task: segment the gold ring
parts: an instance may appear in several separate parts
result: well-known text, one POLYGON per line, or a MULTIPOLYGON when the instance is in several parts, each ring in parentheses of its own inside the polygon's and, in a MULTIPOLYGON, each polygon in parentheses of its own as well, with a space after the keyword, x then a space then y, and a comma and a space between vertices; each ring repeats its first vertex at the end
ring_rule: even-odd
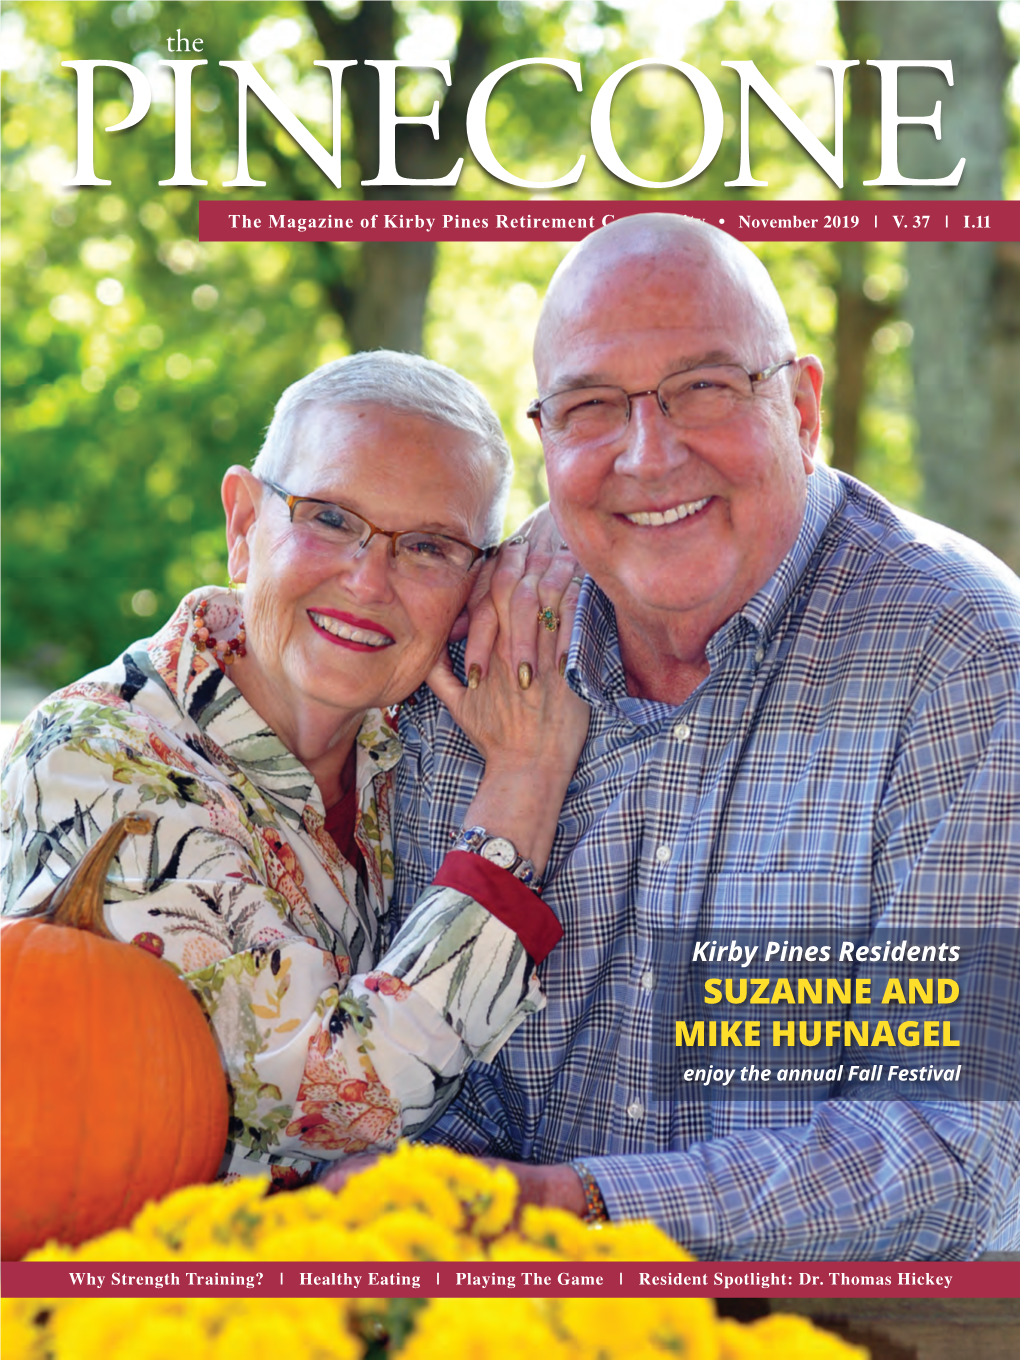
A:
POLYGON ((575 575, 571 579, 571 583, 583 584, 584 577, 575 575))
POLYGON ((554 632, 560 627, 560 616, 550 607, 539 609, 537 616, 538 619, 548 631, 554 632))
POLYGON ((522 535, 517 535, 508 540, 505 546, 516 546, 524 544, 528 541, 526 537, 522 535))

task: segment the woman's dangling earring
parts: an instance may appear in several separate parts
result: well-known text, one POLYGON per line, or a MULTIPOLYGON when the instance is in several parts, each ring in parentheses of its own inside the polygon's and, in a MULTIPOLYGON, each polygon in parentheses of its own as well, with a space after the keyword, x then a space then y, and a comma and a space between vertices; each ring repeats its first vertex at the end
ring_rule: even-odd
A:
POLYGON ((209 607, 208 601, 202 600, 195 610, 195 629, 191 635, 191 639, 200 653, 210 649, 221 666, 228 666, 234 663, 237 659, 246 655, 246 632, 240 602, 236 593, 239 584, 231 579, 228 584, 234 596, 238 620, 238 626, 236 636, 227 641, 220 641, 211 632, 206 619, 206 614, 209 607))

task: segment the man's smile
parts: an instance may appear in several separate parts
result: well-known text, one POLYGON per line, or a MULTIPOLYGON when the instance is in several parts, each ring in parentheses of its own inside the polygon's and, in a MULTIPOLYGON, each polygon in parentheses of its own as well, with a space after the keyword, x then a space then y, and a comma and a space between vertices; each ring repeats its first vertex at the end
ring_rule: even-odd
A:
POLYGON ((709 496, 699 500, 680 504, 662 511, 639 511, 623 515, 631 523, 641 526, 658 526, 677 522, 695 514, 702 510, 713 498, 709 496))

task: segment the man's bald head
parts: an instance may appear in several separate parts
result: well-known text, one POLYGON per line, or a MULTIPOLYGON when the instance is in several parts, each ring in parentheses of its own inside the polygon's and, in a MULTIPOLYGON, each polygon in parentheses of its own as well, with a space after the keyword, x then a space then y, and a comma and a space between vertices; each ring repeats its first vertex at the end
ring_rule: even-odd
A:
POLYGON ((726 233, 693 218, 669 213, 646 213, 623 218, 589 235, 567 254, 551 280, 536 333, 535 362, 541 390, 565 356, 556 352, 558 333, 582 314, 593 322, 603 310, 608 324, 620 296, 648 288, 667 296, 696 295, 708 321, 735 309, 741 315, 748 345, 763 355, 795 349, 785 310, 769 274, 753 252, 726 233))

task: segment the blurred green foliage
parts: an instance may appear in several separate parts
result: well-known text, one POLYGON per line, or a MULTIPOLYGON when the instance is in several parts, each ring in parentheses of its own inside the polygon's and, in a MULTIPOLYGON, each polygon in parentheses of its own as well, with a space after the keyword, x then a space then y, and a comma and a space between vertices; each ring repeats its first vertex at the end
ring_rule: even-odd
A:
MULTIPOLYGON (((347 352, 348 342, 329 290, 338 281, 358 281, 357 245, 198 243, 198 198, 239 195, 220 188, 236 166, 236 81, 217 61, 247 57, 327 147, 330 136, 329 80, 312 62, 322 55, 306 6, 294 0, 229 4, 46 2, 3 7, 7 70, 3 106, 4 213, 3 350, 4 436, 3 634, 4 662, 55 686, 103 662, 166 615, 184 591, 226 573, 218 484, 229 463, 251 461, 282 388, 316 365, 347 352), (132 61, 151 74, 175 31, 204 40, 205 65, 194 76, 194 167, 207 189, 159 188, 175 164, 172 91, 157 80, 152 108, 142 124, 116 135, 100 130, 127 112, 128 83, 112 70, 96 74, 96 170, 112 187, 66 190, 75 154, 75 81, 60 60, 91 57, 132 61)), ((710 169, 680 192, 691 198, 736 197, 722 185, 737 172, 738 79, 718 62, 750 57, 816 131, 831 142, 831 80, 812 63, 842 53, 831 4, 664 4, 626 12, 589 0, 501 3, 489 6, 491 68, 518 57, 553 55, 583 62, 584 94, 555 69, 522 71, 503 81, 490 103, 489 130, 494 152, 515 173, 535 178, 563 174, 582 150, 588 158, 574 197, 659 197, 617 182, 597 161, 588 132, 591 102, 607 75, 632 59, 667 53, 697 65, 715 82, 726 110, 725 144, 710 169)), ((539 446, 522 413, 533 392, 529 347, 545 284, 564 247, 475 244, 441 245, 428 303, 423 349, 478 381, 505 423, 519 467, 511 514, 521 515, 545 494, 539 446)), ((642 176, 666 180, 686 171, 701 145, 701 114, 690 88, 678 74, 659 68, 628 77, 614 103, 614 132, 622 159, 642 176)), ((864 476, 898 501, 914 499, 906 330, 895 323, 877 335, 864 476)), ((350 112, 344 115, 344 188, 339 192, 254 101, 249 118, 249 165, 266 188, 240 190, 240 197, 359 197, 359 180, 377 172, 350 156, 350 112)), ((799 345, 830 360, 838 259, 823 243, 762 249, 789 308, 799 345)), ((834 197, 836 190, 773 117, 758 105, 753 116, 752 167, 769 185, 755 196, 834 197)), ((397 3, 397 57, 408 61, 456 55, 458 5, 397 3)), ((905 283, 900 254, 884 244, 870 249, 868 287, 893 301, 905 283)), ((437 77, 411 70, 399 90, 401 112, 423 112, 442 91, 437 77)), ((483 174, 468 154, 457 197, 522 197, 483 174)), ((340 25, 358 6, 334 2, 329 14, 340 25)))

